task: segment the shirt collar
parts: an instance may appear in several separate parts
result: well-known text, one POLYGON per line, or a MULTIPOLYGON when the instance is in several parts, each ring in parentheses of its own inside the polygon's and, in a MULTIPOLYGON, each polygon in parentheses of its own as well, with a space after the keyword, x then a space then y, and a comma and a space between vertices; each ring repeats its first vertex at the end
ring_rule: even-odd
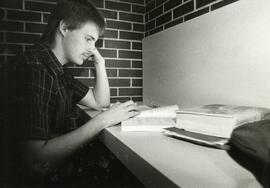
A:
POLYGON ((60 74, 60 75, 64 73, 64 68, 50 48, 45 44, 43 43, 36 43, 35 45, 40 52, 42 59, 43 62, 56 74, 60 74))

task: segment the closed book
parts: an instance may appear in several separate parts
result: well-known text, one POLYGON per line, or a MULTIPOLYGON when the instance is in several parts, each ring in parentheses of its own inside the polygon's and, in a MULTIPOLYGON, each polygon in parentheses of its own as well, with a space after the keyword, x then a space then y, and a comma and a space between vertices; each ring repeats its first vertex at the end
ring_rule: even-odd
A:
POLYGON ((158 131, 162 132, 163 128, 174 126, 175 126, 176 122, 176 111, 179 109, 177 105, 172 105, 168 106, 164 106, 155 108, 145 108, 141 110, 140 109, 140 114, 127 120, 121 122, 121 130, 124 131, 158 131))
POLYGON ((232 131, 237 127, 244 124, 261 120, 268 119, 270 118, 270 109, 266 108, 249 106, 229 105, 221 104, 211 104, 185 109, 180 109, 177 113, 176 127, 182 129, 193 132, 198 133, 214 136, 226 138, 230 138, 232 131))
POLYGON ((174 127, 170 127, 168 128, 164 128, 163 134, 167 136, 168 136, 186 141, 197 144, 205 146, 217 148, 222 149, 228 149, 230 148, 228 144, 228 139, 220 137, 211 136, 198 133, 190 132, 183 129, 181 129, 174 127))

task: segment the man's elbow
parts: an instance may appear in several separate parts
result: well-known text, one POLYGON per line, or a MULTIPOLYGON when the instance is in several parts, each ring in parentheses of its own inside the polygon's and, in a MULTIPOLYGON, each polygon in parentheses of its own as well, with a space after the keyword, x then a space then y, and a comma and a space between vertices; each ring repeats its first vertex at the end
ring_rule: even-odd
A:
POLYGON ((103 109, 104 108, 110 107, 110 100, 106 101, 104 101, 102 105, 103 109))
POLYGON ((98 108, 103 109, 101 108, 106 108, 110 107, 110 99, 106 99, 108 100, 102 100, 96 101, 96 103, 98 107, 98 108))
POLYGON ((33 142, 30 141, 21 146, 22 152, 23 150, 22 161, 24 162, 23 166, 26 171, 30 174, 34 176, 45 176, 49 174, 50 172, 55 170, 56 166, 51 161, 47 160, 40 148, 37 147, 37 145, 39 145, 41 141, 36 141, 38 142, 33 141, 33 142))

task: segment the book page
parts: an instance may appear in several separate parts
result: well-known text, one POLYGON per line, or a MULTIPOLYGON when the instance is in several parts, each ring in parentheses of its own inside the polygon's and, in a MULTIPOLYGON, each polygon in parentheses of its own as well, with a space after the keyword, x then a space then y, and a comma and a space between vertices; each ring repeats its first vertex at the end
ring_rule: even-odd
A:
POLYGON ((154 108, 145 110, 141 110, 139 115, 135 117, 170 117, 175 118, 176 116, 176 112, 179 108, 178 105, 169 105, 171 106, 166 106, 154 108))

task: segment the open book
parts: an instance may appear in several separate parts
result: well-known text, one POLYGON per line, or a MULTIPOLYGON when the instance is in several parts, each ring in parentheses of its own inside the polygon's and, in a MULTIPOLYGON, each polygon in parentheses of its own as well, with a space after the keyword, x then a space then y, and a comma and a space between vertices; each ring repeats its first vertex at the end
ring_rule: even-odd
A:
POLYGON ((140 114, 134 117, 129 119, 122 122, 121 123, 121 130, 124 131, 158 131, 162 132, 163 128, 175 126, 176 122, 176 111, 179 109, 177 105, 169 105, 171 106, 166 106, 154 108, 141 108, 140 113, 140 114))
POLYGON ((214 136, 220 137, 229 138, 234 128, 244 124, 270 118, 270 109, 258 107, 242 106, 232 105, 214 104, 207 105, 201 106, 185 109, 179 110, 177 113, 177 120, 176 127, 180 129, 184 129, 187 131, 214 136))

